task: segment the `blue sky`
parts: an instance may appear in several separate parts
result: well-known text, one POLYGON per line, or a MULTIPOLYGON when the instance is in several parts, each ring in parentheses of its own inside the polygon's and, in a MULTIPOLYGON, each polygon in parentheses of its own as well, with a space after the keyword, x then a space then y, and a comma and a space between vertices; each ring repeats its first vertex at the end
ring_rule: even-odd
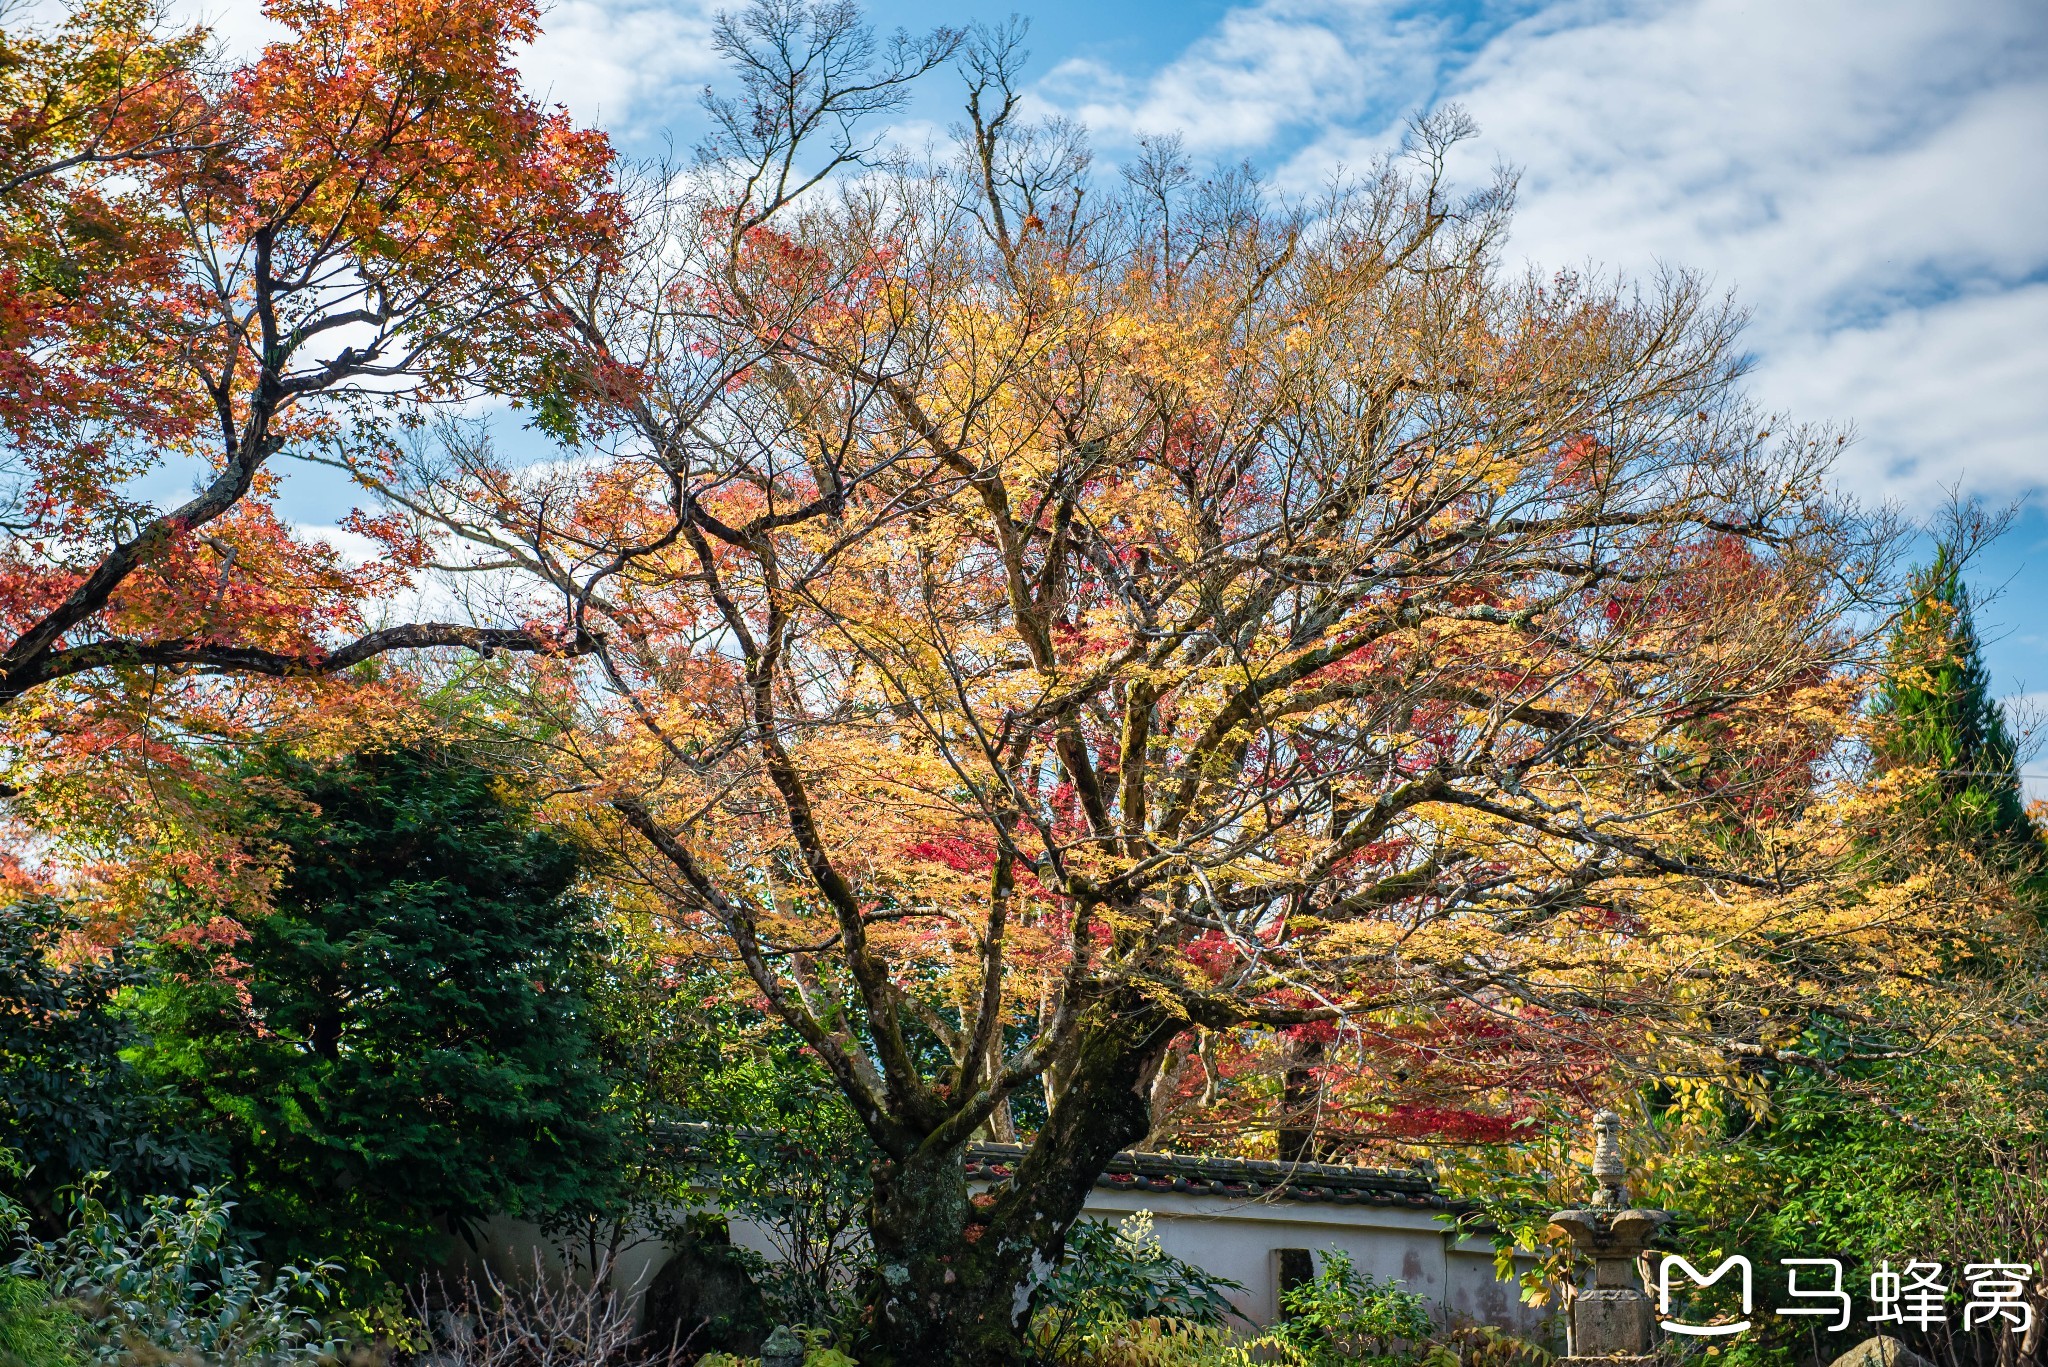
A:
MULTIPOLYGON (((1521 169, 1523 196, 1511 252, 1538 263, 1641 274, 1667 264, 1703 270, 1752 310, 1753 392, 1798 419, 1851 424, 1858 435, 1837 472, 1844 491, 1931 516, 1952 492, 2023 510, 1974 575, 2001 690, 2048 702, 2048 5, 2039 0, 1471 0, 1453 5, 1374 0, 974 3, 880 0, 867 8, 882 27, 1003 20, 1016 8, 1032 21, 1030 91, 1038 109, 1081 117, 1108 163, 1148 132, 1180 132, 1196 158, 1253 161, 1282 189, 1309 189, 1341 165, 1363 165, 1395 140, 1407 115, 1448 99, 1466 105, 1482 128, 1461 166, 1478 177, 1498 159, 1521 169)), ((555 0, 543 39, 521 61, 529 80, 637 152, 694 136, 696 92, 720 73, 704 39, 718 0, 555 0)), ((907 137, 937 133, 952 118, 956 80, 936 73, 903 120, 907 137)), ((261 32, 254 0, 194 0, 233 42, 261 32)), ((2035 792, 2048 796, 2048 755, 2033 760, 2035 792)))

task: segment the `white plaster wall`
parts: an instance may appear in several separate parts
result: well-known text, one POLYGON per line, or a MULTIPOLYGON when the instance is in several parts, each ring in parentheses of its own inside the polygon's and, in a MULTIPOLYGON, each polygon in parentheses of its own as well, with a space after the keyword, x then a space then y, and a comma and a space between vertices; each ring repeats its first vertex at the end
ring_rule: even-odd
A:
MULTIPOLYGON (((1458 1317, 1493 1324, 1527 1338, 1552 1337, 1544 1312, 1520 1304, 1518 1287, 1495 1278, 1493 1246, 1480 1239, 1451 1240, 1451 1230, 1431 1212, 1410 1208, 1231 1199, 1178 1193, 1126 1191, 1096 1187, 1084 1207, 1083 1218, 1119 1221, 1141 1210, 1151 1211, 1155 1234, 1165 1252, 1246 1286, 1246 1292, 1233 1298, 1239 1312, 1256 1325, 1270 1324, 1278 1315, 1277 1249, 1302 1247, 1318 1255, 1332 1247, 1348 1252, 1358 1269, 1383 1282, 1396 1281, 1458 1317)), ((531 1276, 537 1249, 547 1273, 560 1274, 563 1264, 537 1225, 499 1216, 486 1223, 480 1234, 483 1258, 495 1274, 519 1280, 531 1276)), ((643 1238, 624 1246, 613 1265, 612 1284, 636 1302, 667 1255, 659 1239, 643 1238)), ((776 1250, 764 1229, 736 1218, 729 1223, 733 1242, 773 1259, 776 1250)))
POLYGON ((1492 1244, 1472 1237, 1451 1242, 1452 1231, 1431 1212, 1410 1208, 1251 1200, 1234 1201, 1214 1196, 1116 1190, 1097 1187, 1084 1208, 1084 1218, 1120 1220, 1140 1210, 1150 1210, 1162 1249, 1174 1256, 1245 1285, 1246 1293, 1234 1298, 1241 1314, 1264 1325, 1278 1316, 1278 1248, 1339 1249, 1350 1255, 1356 1268, 1382 1282, 1398 1282, 1458 1316, 1493 1324, 1526 1337, 1545 1336, 1544 1312, 1521 1305, 1518 1287, 1496 1279, 1492 1244))
MULTIPOLYGON (((495 1276, 512 1280, 528 1280, 533 1274, 537 1252, 544 1275, 557 1276, 565 1270, 560 1245, 546 1237, 540 1227, 533 1222, 497 1215, 484 1223, 479 1232, 480 1258, 495 1276)), ((646 1233, 627 1238, 613 1260, 609 1283, 636 1304, 669 1255, 662 1238, 646 1233)), ((742 1219, 729 1221, 732 1242, 774 1260, 778 1254, 766 1230, 742 1219)))

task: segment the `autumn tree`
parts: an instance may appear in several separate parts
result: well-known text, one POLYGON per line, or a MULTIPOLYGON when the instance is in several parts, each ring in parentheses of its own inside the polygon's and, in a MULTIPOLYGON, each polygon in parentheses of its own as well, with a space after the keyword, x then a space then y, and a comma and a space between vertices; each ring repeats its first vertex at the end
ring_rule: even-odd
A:
MULTIPOLYGON (((145 0, 102 0, 74 8, 55 32, 22 28, 0 36, 0 96, 8 113, 0 140, 0 195, 12 196, 37 182, 86 168, 132 167, 205 149, 212 135, 207 109, 192 77, 207 53, 203 30, 177 30, 145 0)), ((26 7, 10 3, 0 15, 26 7)))
POLYGON ((1815 779, 1841 734, 1865 645, 1858 585, 1878 584, 1887 540, 1823 489, 1834 438, 1765 421, 1741 395, 1737 313, 1686 275, 1634 285, 1503 270, 1512 181, 1453 190, 1444 157, 1469 128, 1454 111, 1423 120, 1399 156, 1309 203, 1280 203, 1245 172, 1199 177, 1165 141, 1115 178, 1093 176, 1079 129, 1025 121, 1015 90, 1020 32, 982 33, 963 49, 968 101, 954 159, 880 161, 860 128, 956 39, 877 41, 849 10, 765 0, 719 28, 742 79, 694 168, 651 173, 634 200, 639 236, 620 263, 553 292, 586 347, 549 394, 574 415, 575 460, 515 467, 470 428, 377 477, 411 529, 589 636, 588 659, 499 671, 500 704, 550 756, 559 789, 613 829, 618 877, 660 906, 671 933, 727 957, 830 1072, 875 1144, 867 1361, 1015 1362, 1029 1304, 1104 1160, 1151 1130, 1154 1085, 1191 1033, 1326 1031, 1329 1054, 1457 1013, 1571 1050, 1706 1059, 1779 1050, 1787 1004, 1838 1001, 1885 957, 1928 954, 1908 896, 1839 897, 1828 875, 1849 836, 1815 779), (960 1151, 978 1134, 1029 1143, 1010 1183, 970 1201, 960 1151))
MULTIPOLYGON (((553 651, 576 648, 556 623, 369 625, 366 603, 405 584, 420 554, 377 519, 352 514, 344 524, 382 544, 366 564, 293 532, 274 510, 278 457, 372 445, 427 404, 530 383, 562 321, 545 300, 551 281, 606 254, 616 228, 607 143, 521 90, 510 51, 536 34, 536 5, 515 0, 407 3, 271 0, 265 12, 289 33, 244 65, 217 59, 204 32, 179 30, 153 0, 80 0, 55 26, 10 26, 0 64, 0 319, 0 704, 15 704, 17 737, 76 737, 87 717, 123 711, 128 739, 219 675, 322 676, 404 646, 553 651), (194 492, 161 508, 147 486, 189 475, 194 492), (19 703, 49 689, 48 704, 24 720, 19 703)), ((118 725, 82 746, 102 752, 123 739, 118 725)))

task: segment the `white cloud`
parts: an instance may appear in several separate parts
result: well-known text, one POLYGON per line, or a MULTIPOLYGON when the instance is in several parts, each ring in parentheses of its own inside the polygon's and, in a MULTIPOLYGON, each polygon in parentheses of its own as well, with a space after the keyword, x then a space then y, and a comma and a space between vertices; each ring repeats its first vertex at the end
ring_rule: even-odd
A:
POLYGON ((1099 136, 1117 142, 1150 133, 1180 132, 1194 151, 1264 150, 1303 124, 1341 125, 1364 116, 1391 91, 1406 92, 1430 80, 1454 24, 1427 5, 1419 9, 1387 0, 1268 0, 1227 12, 1215 29, 1148 79, 1137 83, 1093 61, 1070 60, 1054 67, 1039 85, 1040 97, 1080 118, 1099 136))
POLYGON ((297 538, 308 544, 324 543, 345 567, 358 568, 384 560, 389 551, 380 541, 353 530, 336 524, 320 525, 296 523, 290 528, 297 538))
POLYGON ((1922 308, 1897 308, 1870 324, 1813 335, 1792 331, 1771 340, 1753 387, 1767 404, 1808 417, 1854 418, 1862 438, 1846 451, 1838 472, 1845 486, 1923 506, 1950 485, 1998 500, 2048 483, 2048 284, 1990 291, 1922 308))
POLYGON ((561 0, 543 15, 544 32, 517 61, 530 87, 553 102, 564 104, 578 121, 629 138, 655 136, 661 129, 695 122, 695 101, 704 84, 722 69, 710 43, 715 4, 669 3, 665 0, 561 0))
POLYGON ((1862 494, 1920 501, 1946 483, 1998 496, 2048 484, 2048 170, 2048 11, 2033 0, 1806 0, 1796 5, 1735 0, 1558 0, 1521 19, 1477 18, 1462 28, 1441 9, 1370 0, 1264 0, 1229 12, 1214 30, 1148 78, 1137 81, 1069 63, 1048 75, 1041 92, 1114 140, 1182 126, 1195 149, 1274 160, 1281 187, 1306 190, 1340 164, 1365 165, 1392 143, 1405 113, 1449 97, 1467 105, 1485 132, 1460 164, 1477 174, 1498 157, 1524 170, 1514 249, 1546 267, 1592 264, 1639 274, 1665 264, 1703 270, 1752 309, 1757 395, 1801 418, 1853 423, 1863 436, 1841 465, 1842 482, 1862 494))
POLYGON ((240 58, 255 56, 265 44, 289 37, 288 30, 264 16, 261 0, 173 0, 172 14, 184 22, 206 25, 233 56, 240 58))
POLYGON ((1557 8, 1504 32, 1449 84, 1489 131, 1482 150, 1527 167, 1517 247, 1554 265, 1592 258, 1635 271, 1663 261, 1707 270, 1754 310, 1758 395, 1802 417, 1854 422, 1864 437, 1843 462, 1841 479, 1859 492, 1919 501, 1947 482, 1998 496, 2048 481, 2048 260, 2048 180, 2037 150, 2048 141, 2048 83, 2039 60, 2048 44, 2048 13, 2024 0, 1929 6, 1908 0, 1817 0, 1796 6, 1701 0, 1615 12, 1557 8))

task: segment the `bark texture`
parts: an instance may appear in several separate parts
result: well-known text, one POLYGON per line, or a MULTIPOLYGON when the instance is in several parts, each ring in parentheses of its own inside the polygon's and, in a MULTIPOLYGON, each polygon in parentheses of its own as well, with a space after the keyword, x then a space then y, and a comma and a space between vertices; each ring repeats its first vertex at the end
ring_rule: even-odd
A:
POLYGON ((878 1273, 869 1297, 868 1342, 860 1360, 880 1367, 1011 1367, 1029 1360, 1024 1335, 1038 1289, 1060 1259, 1067 1230, 1078 1216, 1094 1183, 1113 1155, 1142 1138, 1149 1130, 1149 1083, 1181 1023, 1131 993, 1092 1006, 1051 1116, 1008 1185, 990 1194, 970 1195, 964 1169, 964 1144, 922 1147, 877 1164, 871 1222, 878 1273))

